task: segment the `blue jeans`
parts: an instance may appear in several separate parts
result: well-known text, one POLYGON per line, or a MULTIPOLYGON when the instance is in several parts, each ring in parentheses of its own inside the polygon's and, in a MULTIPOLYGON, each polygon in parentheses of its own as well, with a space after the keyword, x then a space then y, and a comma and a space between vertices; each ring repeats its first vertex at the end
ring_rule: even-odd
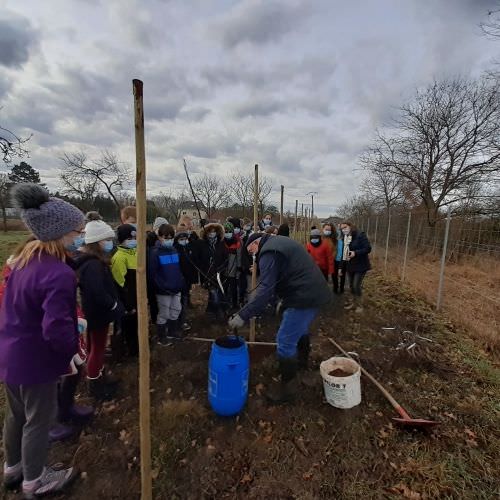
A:
POLYGON ((284 312, 280 326, 277 335, 277 352, 279 357, 289 358, 297 356, 297 343, 302 336, 309 334, 309 326, 316 317, 319 311, 319 308, 309 308, 305 309, 293 308, 287 308, 284 312))

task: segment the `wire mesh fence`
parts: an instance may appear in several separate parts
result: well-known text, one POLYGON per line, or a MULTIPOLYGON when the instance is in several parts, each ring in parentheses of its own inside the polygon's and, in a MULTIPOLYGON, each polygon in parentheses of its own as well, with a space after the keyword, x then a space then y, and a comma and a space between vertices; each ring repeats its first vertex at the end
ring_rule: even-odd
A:
POLYGON ((425 214, 399 213, 354 219, 356 226, 367 233, 373 248, 372 255, 376 266, 388 276, 395 278, 417 290, 440 309, 444 309, 470 329, 473 334, 486 341, 488 347, 499 349, 500 343, 500 219, 469 216, 449 216, 430 227, 425 214))

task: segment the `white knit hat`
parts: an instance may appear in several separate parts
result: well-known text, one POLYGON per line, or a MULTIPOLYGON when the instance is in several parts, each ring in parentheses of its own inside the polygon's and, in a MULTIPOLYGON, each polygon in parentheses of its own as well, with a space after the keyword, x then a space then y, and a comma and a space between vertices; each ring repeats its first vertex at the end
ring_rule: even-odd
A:
POLYGON ((156 218, 153 224, 153 231, 155 231, 165 224, 169 224, 168 220, 162 217, 156 217, 156 218))
POLYGON ((88 222, 85 227, 85 244, 93 243, 116 237, 113 229, 107 224, 101 220, 97 220, 88 222))

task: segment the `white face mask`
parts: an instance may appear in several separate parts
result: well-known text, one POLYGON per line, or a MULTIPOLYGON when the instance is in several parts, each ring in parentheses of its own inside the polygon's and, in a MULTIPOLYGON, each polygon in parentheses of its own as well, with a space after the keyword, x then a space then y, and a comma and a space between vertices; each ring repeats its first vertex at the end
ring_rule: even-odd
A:
POLYGON ((332 232, 331 230, 326 230, 326 228, 323 232, 323 233, 325 236, 329 236, 333 233, 332 232))
POLYGON ((233 233, 225 233, 225 239, 231 239, 233 237, 233 233))
POLYGON ((241 230, 239 227, 235 227, 234 230, 234 234, 239 234, 241 230))
POLYGON ((271 225, 272 220, 268 219, 264 219, 264 225, 268 226, 271 225))
POLYGON ((312 238, 311 241, 312 244, 315 244, 319 243, 320 239, 318 238, 312 238))
POLYGON ((211 239, 215 239, 217 237, 217 233, 215 232, 209 232, 208 234, 208 238, 211 239))
POLYGON ((350 233, 350 228, 342 228, 342 233, 345 235, 349 235, 350 233))

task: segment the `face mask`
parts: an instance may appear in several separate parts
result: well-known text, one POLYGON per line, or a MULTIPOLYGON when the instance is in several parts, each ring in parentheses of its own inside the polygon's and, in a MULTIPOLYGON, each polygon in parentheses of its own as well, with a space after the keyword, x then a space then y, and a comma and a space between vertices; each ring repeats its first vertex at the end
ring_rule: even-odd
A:
POLYGON ((320 240, 319 238, 312 238, 311 241, 312 244, 318 244, 320 240))
POLYGON ((241 230, 241 229, 237 227, 235 228, 234 229, 234 234, 239 234, 241 230))
POLYGON ((264 225, 268 226, 272 224, 271 223, 272 221, 268 219, 264 219, 264 225))
POLYGON ((244 229, 245 231, 249 231, 251 230, 251 226, 247 226, 249 225, 245 226, 244 225, 244 229))
POLYGON ((332 231, 330 230, 324 230, 323 233, 325 236, 330 236, 332 233, 332 231))
POLYGON ((65 249, 69 251, 70 252, 75 252, 86 243, 82 236, 78 236, 74 238, 73 242, 69 243, 70 244, 65 245, 65 249))
POLYGON ((174 243, 174 240, 172 239, 165 239, 167 240, 163 240, 161 244, 162 244, 163 247, 168 248, 172 248, 174 243))
POLYGON ((137 240, 126 240, 123 244, 123 246, 129 249, 133 249, 137 248, 137 240))
POLYGON ((350 229, 348 228, 344 228, 343 227, 342 232, 345 235, 349 235, 350 233, 350 229))
POLYGON ((233 233, 225 233, 224 237, 226 238, 224 239, 231 239, 233 237, 233 233))
POLYGON ((217 237, 217 233, 215 232, 212 232, 208 233, 208 238, 213 239, 215 239, 217 237))
POLYGON ((113 241, 104 241, 102 245, 102 250, 106 253, 108 253, 112 251, 114 247, 113 241))
POLYGON ((192 230, 188 230, 186 231, 189 236, 191 235, 193 231, 192 230))
POLYGON ((182 246, 186 246, 188 244, 188 240, 184 239, 180 240, 178 240, 178 243, 182 246))

